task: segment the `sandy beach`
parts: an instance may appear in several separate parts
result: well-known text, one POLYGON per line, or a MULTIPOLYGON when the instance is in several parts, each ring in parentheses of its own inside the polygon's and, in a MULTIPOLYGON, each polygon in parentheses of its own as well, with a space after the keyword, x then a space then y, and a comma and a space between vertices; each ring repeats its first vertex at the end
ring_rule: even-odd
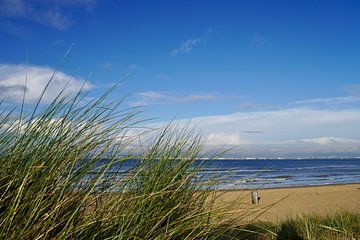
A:
POLYGON ((259 204, 255 205, 251 203, 250 190, 236 190, 227 192, 218 199, 222 203, 228 203, 235 200, 239 203, 233 207, 240 212, 246 212, 259 211, 245 218, 251 220, 255 218, 259 220, 270 221, 280 221, 290 217, 300 216, 306 214, 313 214, 322 215, 334 213, 338 210, 346 210, 352 212, 360 212, 360 183, 358 184, 330 185, 322 186, 299 187, 268 189, 258 189, 258 195, 260 198, 259 204))

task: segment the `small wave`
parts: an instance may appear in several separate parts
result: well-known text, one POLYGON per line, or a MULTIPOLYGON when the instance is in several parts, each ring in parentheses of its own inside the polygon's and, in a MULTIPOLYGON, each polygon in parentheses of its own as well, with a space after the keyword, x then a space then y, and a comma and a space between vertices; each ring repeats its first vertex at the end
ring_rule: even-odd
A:
POLYGON ((328 165, 316 166, 312 166, 294 167, 286 167, 282 169, 287 170, 307 170, 324 169, 342 169, 340 170, 349 169, 359 169, 360 167, 357 165, 345 165, 341 164, 339 165, 328 165))
POLYGON ((294 176, 290 175, 279 175, 271 177, 273 179, 281 179, 286 180, 287 179, 294 178, 294 176))
POLYGON ((257 171, 273 171, 272 169, 262 168, 251 168, 253 169, 245 168, 238 167, 234 168, 228 168, 224 167, 220 168, 214 168, 211 167, 207 168, 201 168, 201 171, 208 171, 206 170, 215 171, 241 171, 239 170, 244 171, 252 171, 250 172, 257 171))
POLYGON ((310 176, 311 177, 319 178, 330 177, 330 175, 328 174, 318 174, 310 176))

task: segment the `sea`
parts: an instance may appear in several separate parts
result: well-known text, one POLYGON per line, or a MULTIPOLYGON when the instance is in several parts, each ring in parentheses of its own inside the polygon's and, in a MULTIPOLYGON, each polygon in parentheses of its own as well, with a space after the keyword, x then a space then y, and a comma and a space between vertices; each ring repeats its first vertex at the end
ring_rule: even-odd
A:
POLYGON ((237 159, 229 160, 207 160, 203 161, 197 160, 197 164, 201 164, 202 169, 199 175, 200 181, 216 181, 218 189, 242 189, 273 188, 303 186, 329 185, 334 184, 360 183, 360 159, 268 159, 253 159, 249 160, 237 159))
MULTIPOLYGON (((239 159, 213 160, 196 160, 195 164, 201 167, 196 180, 199 185, 204 185, 204 183, 215 183, 214 188, 226 190, 246 189, 291 187, 302 186, 316 186, 337 184, 360 183, 360 158, 350 159, 335 159, 253 159, 249 160, 239 159)), ((120 167, 125 171, 136 165, 137 160, 130 160, 120 167)))

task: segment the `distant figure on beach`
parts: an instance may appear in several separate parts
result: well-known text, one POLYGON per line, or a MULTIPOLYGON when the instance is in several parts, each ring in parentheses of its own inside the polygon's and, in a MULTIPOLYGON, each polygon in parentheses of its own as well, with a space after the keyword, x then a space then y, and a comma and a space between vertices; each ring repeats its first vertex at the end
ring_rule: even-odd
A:
POLYGON ((258 192, 256 191, 252 191, 251 194, 252 204, 259 204, 260 198, 258 195, 258 192))

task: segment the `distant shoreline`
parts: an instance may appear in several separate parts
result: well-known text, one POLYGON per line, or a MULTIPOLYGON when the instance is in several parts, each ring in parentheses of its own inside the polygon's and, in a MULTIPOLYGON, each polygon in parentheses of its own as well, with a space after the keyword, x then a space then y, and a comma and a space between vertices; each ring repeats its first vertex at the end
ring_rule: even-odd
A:
POLYGON ((226 161, 231 160, 360 160, 360 157, 327 157, 309 158, 286 158, 280 157, 282 158, 214 158, 199 158, 195 159, 200 161, 203 160, 207 161, 216 160, 222 160, 226 161))
POLYGON ((327 187, 332 187, 348 185, 360 185, 360 180, 359 182, 347 183, 338 183, 332 184, 314 185, 288 186, 271 187, 265 188, 246 188, 228 189, 221 189, 215 190, 220 192, 245 191, 264 190, 270 190, 289 189, 310 188, 327 187))

